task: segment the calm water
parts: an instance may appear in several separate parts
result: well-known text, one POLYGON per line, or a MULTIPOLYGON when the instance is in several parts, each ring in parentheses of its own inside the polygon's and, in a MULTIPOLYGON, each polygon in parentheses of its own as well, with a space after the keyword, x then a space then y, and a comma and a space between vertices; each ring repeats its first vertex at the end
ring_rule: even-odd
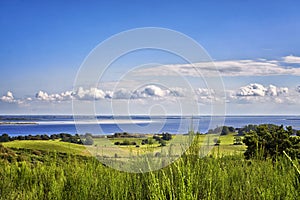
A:
MULTIPOLYGON (((27 124, 4 124, 0 125, 0 134, 6 133, 10 135, 26 135, 64 133, 68 133, 73 134, 77 133, 82 134, 89 132, 93 134, 111 134, 117 132, 144 133, 171 132, 169 133, 186 133, 189 129, 191 127, 201 132, 207 132, 212 118, 208 116, 194 117, 182 117, 175 116, 161 117, 137 116, 126 117, 100 116, 97 117, 97 122, 91 117, 84 116, 76 117, 76 122, 80 125, 75 126, 74 120, 72 116, 0 116, 0 122, 21 123, 29 123, 27 124)), ((290 125, 295 129, 300 129, 300 116, 226 116, 225 119, 224 125, 236 127, 242 127, 248 124, 257 124, 268 123, 287 126, 290 125)), ((221 119, 219 116, 218 120, 221 119)))

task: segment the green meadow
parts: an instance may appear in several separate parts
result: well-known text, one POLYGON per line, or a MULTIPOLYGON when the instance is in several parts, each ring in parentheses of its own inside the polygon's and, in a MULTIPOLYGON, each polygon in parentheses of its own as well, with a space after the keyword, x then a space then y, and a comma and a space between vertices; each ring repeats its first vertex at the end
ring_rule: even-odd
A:
POLYGON ((62 142, 58 140, 45 140, 47 141, 41 140, 24 140, 18 141, 20 140, 14 140, 16 141, 7 142, 3 143, 3 146, 11 148, 20 148, 25 149, 38 150, 54 152, 58 152, 71 154, 82 155, 88 155, 88 153, 86 149, 83 145, 74 144, 72 143, 62 142))
MULTIPOLYGON (((83 145, 67 143, 56 140, 42 141, 38 140, 30 141, 14 141, 2 143, 0 147, 1 156, 0 163, 0 199, 7 200, 14 199, 64 199, 147 199, 151 200, 164 199, 247 199, 300 199, 300 177, 289 159, 281 156, 275 163, 272 159, 256 159, 246 160, 243 155, 246 145, 234 145, 234 134, 219 136, 219 146, 208 143, 205 135, 198 135, 190 147, 181 157, 171 164, 161 169, 145 173, 131 173, 119 171, 106 166, 90 155, 83 145), (199 147, 206 144, 211 146, 211 152, 206 157, 198 157, 199 147)), ((118 147, 126 150, 145 151, 149 148, 160 149, 157 144, 138 146, 133 145, 118 147)), ((189 136, 177 135, 167 144, 167 148, 173 142, 181 140, 189 136)), ((95 143, 88 148, 98 148, 102 139, 95 138, 95 143)), ((112 148, 117 140, 122 142, 123 138, 109 140, 112 148)), ((130 138, 139 144, 142 139, 130 138)), ((299 161, 293 160, 294 165, 299 166, 299 161)))
MULTIPOLYGON (((3 143, 4 147, 15 148, 20 148, 45 151, 66 153, 78 155, 84 155, 88 156, 90 155, 89 151, 94 151, 98 148, 102 156, 102 153, 107 156, 114 156, 111 151, 111 149, 120 148, 126 152, 127 151, 132 153, 141 152, 147 152, 147 150, 159 150, 159 143, 155 142, 150 145, 141 145, 142 140, 146 138, 119 138, 105 139, 105 142, 109 141, 110 145, 98 147, 103 143, 104 139, 100 138, 94 138, 94 144, 91 146, 87 146, 88 148, 82 145, 65 142, 62 142, 58 140, 17 140, 3 143), (125 140, 132 142, 136 142, 139 147, 136 147, 136 145, 114 145, 115 142, 122 142, 125 140)), ((239 154, 243 153, 246 148, 246 145, 233 145, 234 141, 235 134, 227 134, 229 135, 219 136, 220 144, 215 146, 214 143, 213 138, 210 142, 211 149, 209 154, 218 154, 222 155, 235 154, 239 154)), ((173 144, 180 143, 185 140, 189 136, 180 135, 176 135, 171 141, 173 144)), ((203 146, 207 145, 205 141, 207 135, 199 135, 197 140, 199 144, 203 146)), ((216 135, 211 135, 212 138, 219 137, 216 135)), ((147 136, 150 138, 152 136, 147 136)), ((169 141, 167 147, 170 143, 169 141)))

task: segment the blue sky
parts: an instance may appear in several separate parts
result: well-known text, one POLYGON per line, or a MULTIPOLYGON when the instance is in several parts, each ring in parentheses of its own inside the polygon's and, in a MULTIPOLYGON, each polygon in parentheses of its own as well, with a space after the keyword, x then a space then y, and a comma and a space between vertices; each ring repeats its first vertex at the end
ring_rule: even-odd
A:
MULTIPOLYGON (((263 68, 274 60, 278 62, 279 70, 287 68, 295 68, 296 72, 260 75, 255 71, 245 71, 248 75, 236 75, 224 74, 223 78, 228 98, 227 114, 299 114, 299 104, 294 100, 298 98, 297 88, 300 84, 298 74, 300 50, 300 2, 296 1, 202 1, 171 1, 117 1, 53 1, 49 2, 33 1, 0 1, 0 65, 1 69, 0 78, 0 96, 3 95, 0 104, 0 113, 70 113, 71 106, 69 101, 57 102, 53 100, 44 102, 36 100, 36 93, 41 90, 49 95, 59 94, 72 90, 74 79, 81 64, 90 51, 101 42, 115 34, 130 29, 142 27, 163 27, 181 32, 192 38, 202 45, 221 68, 225 67, 223 61, 231 61, 233 65, 239 65, 240 60, 251 60, 250 67, 260 59, 266 59, 257 63, 263 68), (241 90, 257 90, 255 83, 263 86, 266 93, 262 96, 257 93, 249 91, 240 96, 241 90), (271 90, 269 85, 275 85, 278 95, 269 95, 271 90), (282 88, 288 88, 290 93, 283 96, 279 95, 282 88), (6 93, 11 90, 12 96, 6 93), (262 106, 267 111, 261 111, 262 106)), ((108 80, 113 79, 116 74, 121 74, 134 65, 148 61, 151 56, 166 64, 170 63, 175 64, 176 59, 160 54, 147 53, 139 54, 122 60, 108 76, 108 80)), ((192 82, 197 82, 197 78, 190 77, 192 82)))

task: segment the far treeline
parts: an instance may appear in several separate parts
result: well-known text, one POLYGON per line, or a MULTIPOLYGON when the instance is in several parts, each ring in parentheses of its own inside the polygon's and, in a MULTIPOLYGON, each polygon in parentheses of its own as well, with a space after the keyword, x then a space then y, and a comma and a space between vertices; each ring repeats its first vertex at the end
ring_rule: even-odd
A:
POLYGON ((7 142, 17 140, 55 140, 59 139, 63 142, 67 142, 72 143, 86 145, 93 145, 94 141, 93 142, 92 134, 88 133, 87 133, 84 135, 79 135, 77 134, 73 135, 66 133, 62 133, 58 134, 54 134, 50 135, 50 136, 46 134, 40 135, 31 135, 21 136, 23 135, 17 136, 10 136, 7 134, 2 134, 0 137, 0 142, 7 142))

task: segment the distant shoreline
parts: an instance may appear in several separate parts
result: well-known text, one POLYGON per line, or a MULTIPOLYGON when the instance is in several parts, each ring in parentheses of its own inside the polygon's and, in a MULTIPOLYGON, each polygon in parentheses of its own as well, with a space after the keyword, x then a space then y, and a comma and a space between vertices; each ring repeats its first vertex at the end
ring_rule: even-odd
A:
POLYGON ((0 125, 36 125, 39 123, 33 122, 0 122, 0 125))

